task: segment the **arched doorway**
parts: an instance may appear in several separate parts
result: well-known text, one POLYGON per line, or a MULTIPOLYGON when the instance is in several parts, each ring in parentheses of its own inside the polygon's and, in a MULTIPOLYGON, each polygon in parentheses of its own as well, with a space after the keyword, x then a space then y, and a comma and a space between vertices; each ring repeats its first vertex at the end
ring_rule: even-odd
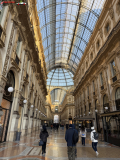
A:
POLYGON ((110 111, 109 104, 108 96, 105 94, 103 97, 103 109, 105 113, 110 111))
POLYGON ((54 115, 54 123, 59 123, 59 116, 58 115, 54 115))
POLYGON ((116 108, 116 110, 120 110, 120 87, 116 89, 115 96, 116 108))
POLYGON ((15 80, 14 73, 10 70, 7 75, 7 80, 6 85, 4 89, 4 92, 2 101, 1 105, 3 113, 2 117, 0 119, 0 142, 2 142, 6 141, 8 129, 10 116, 12 103, 13 99, 13 97, 14 93, 12 92, 13 93, 8 92, 8 88, 11 87, 13 87, 14 89, 15 85, 15 80))

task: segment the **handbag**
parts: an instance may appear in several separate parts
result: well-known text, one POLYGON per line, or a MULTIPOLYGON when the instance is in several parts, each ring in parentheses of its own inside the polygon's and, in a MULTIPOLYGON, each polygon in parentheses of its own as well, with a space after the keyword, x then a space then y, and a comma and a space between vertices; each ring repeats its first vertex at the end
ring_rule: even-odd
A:
POLYGON ((43 145, 43 141, 41 140, 40 139, 39 146, 42 146, 43 145))

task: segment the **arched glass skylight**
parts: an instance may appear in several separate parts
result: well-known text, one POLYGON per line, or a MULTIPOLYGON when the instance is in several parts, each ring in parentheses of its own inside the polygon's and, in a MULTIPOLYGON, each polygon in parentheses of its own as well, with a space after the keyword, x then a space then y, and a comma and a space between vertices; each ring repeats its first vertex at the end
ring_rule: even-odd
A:
POLYGON ((51 101, 53 105, 58 105, 62 104, 63 101, 65 97, 66 93, 66 91, 62 89, 58 88, 54 89, 53 89, 50 94, 51 96, 51 101))
POLYGON ((73 86, 73 74, 69 71, 63 68, 58 68, 51 70, 48 74, 47 85, 50 86, 66 87, 73 86))
POLYGON ((74 74, 76 70, 88 43, 91 35, 94 29, 96 23, 99 17, 103 7, 105 0, 37 0, 37 6, 38 14, 40 21, 40 27, 42 36, 42 40, 44 49, 45 58, 47 70, 48 72, 50 71, 57 66, 61 66, 68 69, 74 74))

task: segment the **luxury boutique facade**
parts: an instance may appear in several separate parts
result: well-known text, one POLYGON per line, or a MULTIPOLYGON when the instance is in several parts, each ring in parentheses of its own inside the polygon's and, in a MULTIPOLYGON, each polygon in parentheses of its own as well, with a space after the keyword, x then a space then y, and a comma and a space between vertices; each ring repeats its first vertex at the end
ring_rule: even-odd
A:
POLYGON ((95 28, 91 37, 89 41, 88 45, 80 62, 74 77, 74 84, 75 88, 74 92, 75 100, 76 116, 76 120, 81 121, 86 121, 86 123, 92 123, 92 125, 96 126, 96 128, 100 133, 103 129, 104 137, 106 141, 118 144, 115 138, 118 138, 120 135, 120 37, 119 39, 120 31, 120 1, 114 0, 112 1, 107 1, 96 24, 95 28))
POLYGON ((43 61, 39 59, 39 52, 36 46, 34 36, 34 32, 30 22, 29 16, 27 12, 28 10, 26 6, 22 7, 21 5, 18 9, 16 6, 9 5, 9 6, 1 6, 0 23, 0 105, 1 103, 0 110, 0 142, 7 141, 11 141, 16 140, 17 132, 21 132, 21 137, 36 130, 40 127, 42 117, 45 117, 45 104, 47 92, 46 87, 46 80, 45 74, 42 68, 43 61), (8 91, 9 86, 13 88, 13 92, 8 91))
POLYGON ((65 124, 74 123, 77 125, 81 124, 85 125, 89 130, 92 125, 96 126, 97 131, 103 133, 105 141, 119 145, 120 135, 120 0, 99 0, 67 1, 55 1, 33 0, 23 0, 27 5, 15 5, 13 4, 0 6, 0 90, 0 142, 17 140, 17 137, 26 135, 39 129, 42 123, 46 123, 50 124, 54 122, 65 124))

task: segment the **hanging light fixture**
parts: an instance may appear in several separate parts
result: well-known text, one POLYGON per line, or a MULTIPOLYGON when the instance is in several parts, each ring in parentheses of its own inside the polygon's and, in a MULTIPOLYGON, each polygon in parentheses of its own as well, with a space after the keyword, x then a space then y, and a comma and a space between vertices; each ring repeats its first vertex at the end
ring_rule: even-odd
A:
POLYGON ((107 110, 108 108, 106 105, 105 109, 107 110))
POLYGON ((27 102, 26 98, 24 101, 23 99, 23 103, 26 104, 27 102))
POLYGON ((35 106, 31 105, 31 109, 32 108, 35 106))
POLYGON ((95 108, 95 112, 98 112, 97 108, 96 110, 95 108))
POLYGON ((90 115, 90 110, 89 113, 90 115))
POLYGON ((9 91, 10 93, 14 91, 13 87, 9 87, 8 89, 8 93, 9 91))

